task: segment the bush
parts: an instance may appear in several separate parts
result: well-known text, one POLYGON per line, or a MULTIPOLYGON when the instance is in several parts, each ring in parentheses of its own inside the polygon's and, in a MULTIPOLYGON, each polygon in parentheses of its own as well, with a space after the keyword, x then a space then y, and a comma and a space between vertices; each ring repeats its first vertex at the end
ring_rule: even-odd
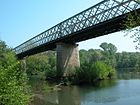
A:
POLYGON ((106 79, 110 78, 115 75, 116 71, 115 73, 115 69, 114 69, 110 66, 104 63, 104 62, 99 61, 97 62, 93 64, 92 64, 91 68, 91 72, 92 70, 94 74, 94 78, 97 79, 106 79))
POLYGON ((25 80, 27 79, 25 74, 20 71, 18 67, 19 63, 15 63, 10 66, 6 67, 7 68, 0 67, 0 104, 3 105, 27 105, 29 102, 30 96, 28 92, 29 92, 28 87, 25 80))
POLYGON ((56 68, 57 67, 51 67, 51 66, 50 64, 46 70, 45 75, 47 79, 51 79, 56 78, 57 73, 56 68))
POLYGON ((85 63, 83 64, 82 64, 80 68, 76 68, 75 82, 78 83, 90 83, 92 81, 93 73, 91 73, 90 69, 90 65, 86 63, 85 63))
POLYGON ((0 105, 27 105, 29 102, 31 97, 30 97, 31 95, 29 94, 30 92, 29 86, 27 84, 27 80, 26 75, 20 68, 20 64, 16 59, 14 54, 10 49, 6 47, 5 43, 0 41, 0 72, 0 105))
POLYGON ((52 53, 52 56, 50 52, 44 52, 46 53, 42 53, 38 54, 28 57, 26 63, 27 61, 27 74, 29 77, 33 75, 41 76, 47 78, 51 78, 56 77, 56 69, 55 64, 56 66, 55 60, 56 62, 55 55, 52 51, 53 55, 52 53))
POLYGON ((45 75, 45 72, 48 67, 48 60, 47 56, 46 56, 42 54, 39 55, 38 53, 37 55, 35 55, 28 57, 26 62, 27 64, 27 74, 28 76, 35 75, 39 75, 40 73, 44 73, 45 75))
POLYGON ((91 65, 90 65, 86 63, 82 64, 81 67, 76 69, 76 73, 74 81, 74 83, 91 83, 95 81, 105 79, 109 79, 109 78, 111 79, 116 73, 115 69, 114 69, 110 66, 105 64, 104 62, 98 61, 96 62, 91 65))

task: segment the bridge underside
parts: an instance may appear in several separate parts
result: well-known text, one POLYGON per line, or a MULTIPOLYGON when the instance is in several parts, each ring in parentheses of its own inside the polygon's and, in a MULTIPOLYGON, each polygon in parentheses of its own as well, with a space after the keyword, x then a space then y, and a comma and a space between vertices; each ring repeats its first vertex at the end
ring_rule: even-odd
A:
MULTIPOLYGON (((126 14, 124 15, 123 15, 116 17, 104 22, 102 22, 93 26, 86 28, 81 31, 76 32, 69 35, 67 35, 61 38, 54 40, 56 41, 51 41, 45 44, 43 44, 39 46, 19 54, 17 54, 17 56, 20 60, 21 59, 26 56, 28 56, 42 52, 49 50, 54 50, 56 47, 56 43, 63 42, 61 43, 74 44, 78 42, 86 40, 97 37, 105 35, 125 29, 123 26, 123 22, 127 19, 127 14, 126 14)), ((140 13, 140 9, 139 10, 138 8, 137 13, 140 13)), ((133 11, 132 14, 134 13, 133 11)))

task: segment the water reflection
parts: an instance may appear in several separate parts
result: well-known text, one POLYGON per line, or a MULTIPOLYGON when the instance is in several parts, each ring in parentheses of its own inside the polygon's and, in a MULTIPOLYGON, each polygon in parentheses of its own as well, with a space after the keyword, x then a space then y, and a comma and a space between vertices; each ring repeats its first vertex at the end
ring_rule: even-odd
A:
POLYGON ((60 91, 53 91, 48 93, 46 98, 47 98, 48 103, 46 104, 49 105, 81 105, 80 100, 80 94, 79 90, 77 86, 74 86, 70 87, 62 87, 62 90, 60 91))
POLYGON ((105 89, 106 88, 110 88, 116 85, 117 85, 117 80, 105 80, 98 82, 95 84, 95 88, 99 89, 104 88, 105 89))
POLYGON ((140 79, 140 72, 120 72, 122 73, 118 73, 118 78, 121 79, 140 79))
POLYGON ((90 92, 84 91, 84 94, 81 95, 85 97, 82 98, 82 100, 84 104, 81 105, 83 105, 86 103, 84 102, 89 103, 91 102, 92 104, 95 103, 106 103, 115 101, 120 97, 113 96, 109 94, 111 93, 107 90, 111 90, 112 92, 111 94, 116 94, 114 93, 113 92, 115 90, 113 90, 116 85, 117 85, 117 81, 113 80, 104 80, 106 81, 101 81, 95 84, 94 87, 84 88, 86 89, 90 92))
POLYGON ((34 92, 36 96, 35 95, 35 99, 32 105, 101 105, 99 104, 106 105, 125 105, 123 104, 130 105, 139 105, 140 103, 139 98, 140 100, 140 88, 139 90, 140 84, 140 80, 133 79, 135 80, 107 80, 99 82, 93 85, 77 86, 67 86, 61 87, 61 90, 52 90, 48 92, 45 92, 43 87, 47 87, 46 83, 39 81, 35 80, 35 81, 32 85, 35 92, 34 92))
POLYGON ((63 87, 61 91, 53 91, 47 94, 47 97, 46 97, 49 104, 46 105, 54 105, 52 104, 57 105, 84 105, 86 101, 87 102, 91 102, 89 101, 93 102, 94 101, 96 103, 102 103, 116 101, 118 97, 109 97, 106 95, 105 97, 105 93, 103 96, 103 92, 102 94, 101 90, 108 89, 116 85, 117 82, 116 81, 112 81, 106 80, 107 81, 102 81, 96 84, 93 85, 95 86, 79 86, 81 87, 75 86, 67 87, 63 87))

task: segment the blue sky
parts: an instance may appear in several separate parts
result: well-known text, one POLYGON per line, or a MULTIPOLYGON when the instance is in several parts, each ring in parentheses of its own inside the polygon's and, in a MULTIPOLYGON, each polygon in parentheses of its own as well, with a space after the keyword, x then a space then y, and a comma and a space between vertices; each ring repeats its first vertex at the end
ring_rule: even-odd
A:
MULTIPOLYGON (((15 47, 20 44, 38 34, 44 31, 62 21, 94 5, 103 0, 0 0, 0 39, 5 41, 10 47, 15 47)), ((134 52, 139 50, 135 50, 135 43, 133 43, 133 39, 129 38, 129 36, 125 37, 124 38, 124 33, 120 32, 118 32, 112 34, 85 41, 79 43, 79 48, 82 49, 88 49, 92 48, 96 49, 100 48, 98 46, 103 42, 113 43, 117 47, 119 52, 124 51, 134 52)))

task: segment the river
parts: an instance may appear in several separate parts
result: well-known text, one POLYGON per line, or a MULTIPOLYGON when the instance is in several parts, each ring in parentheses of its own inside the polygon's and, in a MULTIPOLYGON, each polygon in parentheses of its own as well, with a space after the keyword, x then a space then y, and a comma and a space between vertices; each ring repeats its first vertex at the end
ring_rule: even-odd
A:
POLYGON ((33 83, 32 86, 34 86, 35 98, 35 99, 32 104, 33 105, 140 105, 140 79, 136 79, 124 80, 120 79, 122 80, 106 80, 102 81, 97 84, 92 85, 80 86, 63 86, 58 89, 53 88, 49 89, 48 84, 45 82, 43 82, 35 80, 36 84, 33 83), (49 90, 49 91, 46 90, 50 89, 49 90))

